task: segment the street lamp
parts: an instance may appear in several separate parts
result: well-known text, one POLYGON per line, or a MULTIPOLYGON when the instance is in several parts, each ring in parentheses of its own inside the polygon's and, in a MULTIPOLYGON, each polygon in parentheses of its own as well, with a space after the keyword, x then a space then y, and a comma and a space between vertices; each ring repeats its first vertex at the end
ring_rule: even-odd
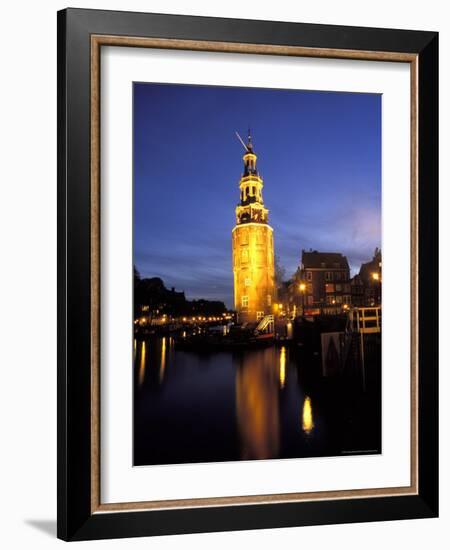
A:
POLYGON ((306 285, 303 281, 299 284, 299 288, 301 297, 301 306, 302 310, 301 312, 303 316, 304 314, 304 294, 306 289, 306 285))
POLYGON ((374 305, 382 303, 381 302, 381 273, 376 271, 371 274, 373 280, 375 284, 374 284, 376 291, 376 299, 374 305))

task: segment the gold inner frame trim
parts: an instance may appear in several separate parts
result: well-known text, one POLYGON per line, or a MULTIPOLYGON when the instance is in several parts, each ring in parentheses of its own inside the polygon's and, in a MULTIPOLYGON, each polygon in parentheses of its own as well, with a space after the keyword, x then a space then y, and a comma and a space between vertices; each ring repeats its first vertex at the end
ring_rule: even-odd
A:
POLYGON ((418 55, 398 52, 370 51, 222 42, 101 35, 91 35, 91 69, 90 107, 91 121, 90 138, 91 166, 90 170, 91 188, 91 404, 91 513, 116 512, 138 510, 154 510, 260 504, 322 500, 355 499, 359 498, 414 495, 418 494, 418 195, 418 55), (101 503, 100 492, 101 473, 100 436, 100 306, 100 195, 101 191, 100 168, 100 52, 102 46, 135 47, 147 48, 270 55, 401 62, 410 64, 411 111, 410 115, 411 185, 410 203, 411 245, 411 379, 410 399, 411 403, 410 485, 402 487, 374 488, 347 490, 202 498, 111 503, 101 503))

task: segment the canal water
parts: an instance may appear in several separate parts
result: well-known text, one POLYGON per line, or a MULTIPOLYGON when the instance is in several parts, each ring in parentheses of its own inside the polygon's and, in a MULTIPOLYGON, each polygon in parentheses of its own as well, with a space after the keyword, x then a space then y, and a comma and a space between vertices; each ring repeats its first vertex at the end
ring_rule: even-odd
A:
POLYGON ((320 356, 306 354, 293 346, 274 346, 263 349, 232 352, 199 353, 177 350, 171 335, 134 341, 134 465, 167 464, 346 455, 351 454, 375 454, 381 452, 381 424, 380 367, 378 363, 370 365, 371 375, 364 391, 358 377, 322 378, 320 356))

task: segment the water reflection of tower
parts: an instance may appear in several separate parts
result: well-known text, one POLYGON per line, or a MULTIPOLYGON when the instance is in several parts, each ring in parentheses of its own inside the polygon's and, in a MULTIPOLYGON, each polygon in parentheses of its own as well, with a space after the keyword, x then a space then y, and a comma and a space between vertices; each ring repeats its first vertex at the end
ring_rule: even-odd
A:
POLYGON ((274 347, 256 352, 252 352, 244 357, 240 358, 236 372, 236 413, 241 446, 241 458, 245 460, 275 458, 279 456, 280 439, 279 398, 279 376, 274 366, 277 361, 276 357, 277 351, 274 347))
POLYGON ((240 322, 253 322, 272 312, 275 290, 274 253, 273 230, 268 224, 268 210, 264 204, 262 195, 263 181, 258 172, 256 166, 257 157, 254 151, 251 136, 249 131, 247 144, 242 142, 245 148, 244 161, 244 171, 239 183, 240 193, 240 201, 236 208, 236 224, 232 232, 234 288, 234 297, 235 307, 240 322))

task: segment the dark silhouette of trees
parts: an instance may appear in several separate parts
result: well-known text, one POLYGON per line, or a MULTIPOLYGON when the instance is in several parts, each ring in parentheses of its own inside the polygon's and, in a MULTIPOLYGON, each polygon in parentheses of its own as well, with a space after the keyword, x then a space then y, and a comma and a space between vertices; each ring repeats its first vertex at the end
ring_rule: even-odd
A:
POLYGON ((219 315, 227 311, 225 304, 220 301, 211 301, 202 299, 190 301, 186 299, 184 292, 177 291, 173 288, 169 290, 166 288, 162 279, 158 277, 148 278, 141 278, 138 270, 134 266, 134 311, 135 319, 143 313, 145 307, 145 315, 151 318, 156 315, 162 315, 164 314, 176 317, 181 316, 208 316, 219 315))

